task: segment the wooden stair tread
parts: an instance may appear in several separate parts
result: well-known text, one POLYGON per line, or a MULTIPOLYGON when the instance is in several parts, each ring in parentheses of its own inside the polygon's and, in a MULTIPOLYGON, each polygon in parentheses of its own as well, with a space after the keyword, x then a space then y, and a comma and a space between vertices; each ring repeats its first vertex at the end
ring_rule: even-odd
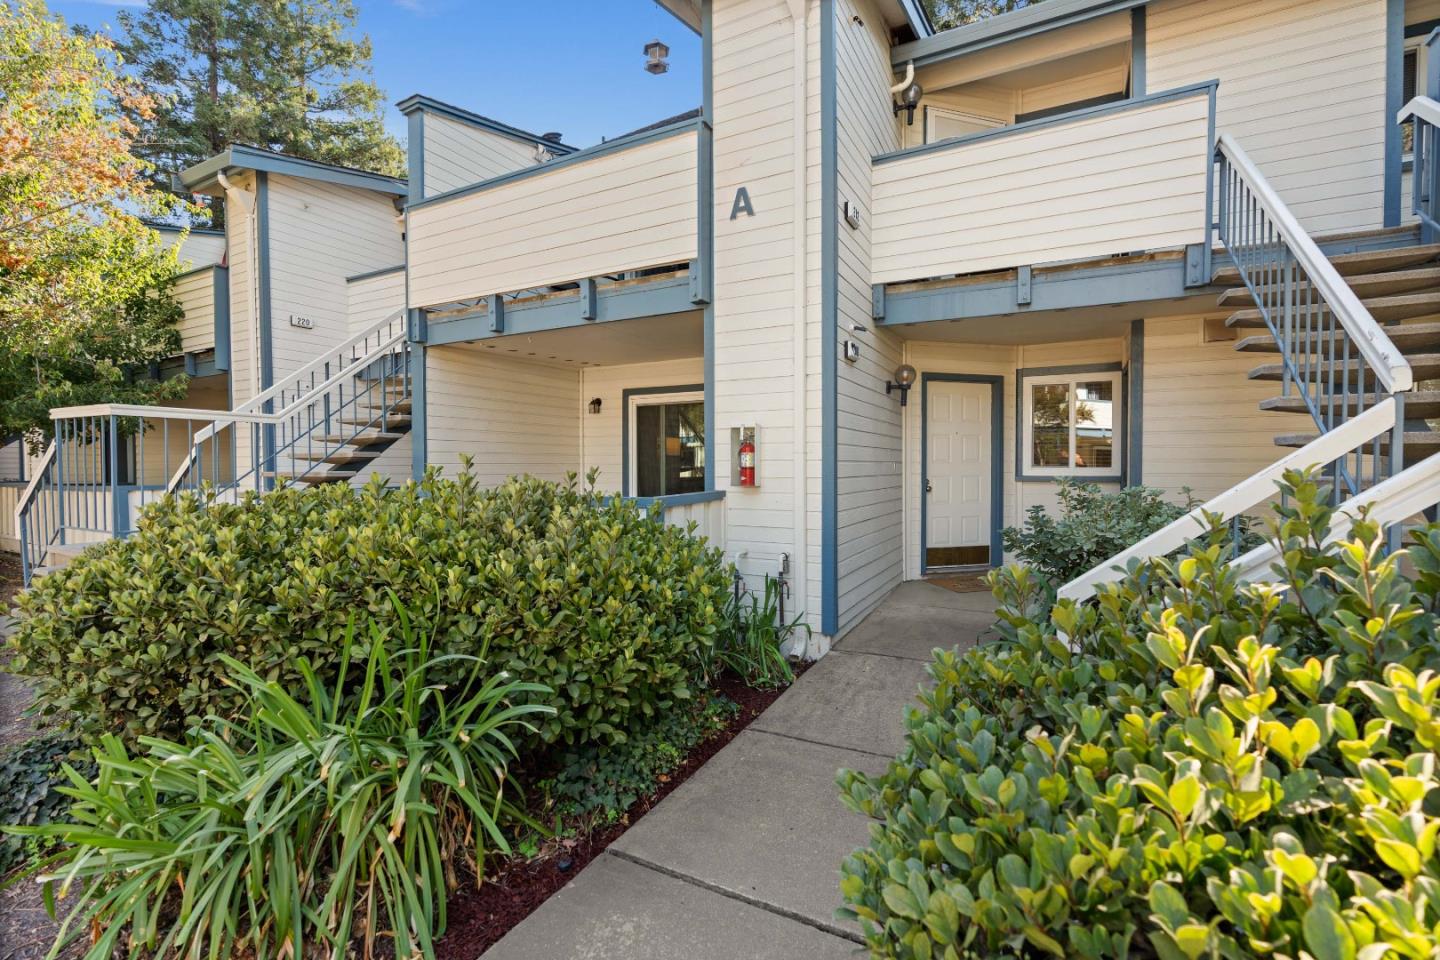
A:
POLYGON ((306 473, 296 470, 282 470, 274 471, 268 470, 263 472, 263 476, 268 479, 287 479, 298 483, 315 484, 338 482, 347 482, 352 478, 352 474, 318 470, 306 473))
MULTIPOLYGON (((1349 276, 1384 272, 1404 267, 1421 265, 1440 257, 1440 244, 1428 244, 1342 254, 1331 257, 1330 261, 1342 276, 1349 276)), ((1232 287, 1242 283, 1238 268, 1231 264, 1216 269, 1212 276, 1211 284, 1232 287)))
MULTIPOLYGON (((1372 379, 1373 373, 1364 359, 1353 356, 1349 362, 1339 361, 1323 365, 1315 365, 1310 379, 1328 378, 1330 366, 1334 368, 1338 377, 1348 368, 1353 384, 1358 386, 1357 381, 1372 379)), ((1440 353, 1425 353, 1406 356, 1417 381, 1440 378, 1440 353)), ((1283 365, 1277 362, 1257 366, 1248 373, 1248 380, 1282 380, 1283 365)))
MULTIPOLYGON (((365 429, 352 434, 335 434, 318 437, 317 442, 331 445, 342 444, 357 446, 366 446, 384 443, 391 443, 402 439, 405 434, 398 432, 389 432, 376 429, 365 429)), ((361 425, 369 424, 370 420, 347 421, 346 424, 361 425)))
POLYGON ((341 447, 327 452, 323 450, 309 451, 289 451, 288 456, 295 460, 320 462, 339 464, 373 460, 382 454, 378 451, 341 447))
MULTIPOLYGON (((1404 434, 1405 449, 1409 451, 1413 448, 1440 448, 1440 432, 1428 430, 1407 430, 1404 434)), ((1289 448, 1300 448, 1317 439, 1317 434, 1313 433, 1280 434, 1273 439, 1277 446, 1289 448)), ((1381 450, 1388 450, 1391 435, 1387 432, 1378 438, 1381 450)), ((1364 445, 1369 448, 1372 444, 1368 442, 1364 445)))
MULTIPOLYGON (((1366 299, 1361 301, 1377 321, 1390 321, 1416 318, 1432 314, 1440 314, 1440 290, 1427 292, 1403 294, 1366 299)), ((1233 328, 1248 327, 1265 328, 1265 322, 1260 308, 1251 308, 1235 312, 1226 319, 1226 326, 1233 328)), ((1325 307, 1319 307, 1316 314, 1325 312, 1325 307)))
POLYGON ((402 399, 385 402, 381 400, 373 400, 361 402, 357 404, 360 408, 378 411, 387 411, 398 414, 409 414, 412 409, 412 399, 407 397, 402 399))
MULTIPOLYGON (((1385 328, 1385 332, 1402 354, 1425 352, 1429 348, 1440 347, 1440 322, 1431 321, 1417 323, 1393 325, 1385 328)), ((1279 353, 1279 346, 1274 336, 1267 333, 1246 336, 1235 343, 1235 350, 1243 352, 1279 353)), ((1329 354, 1333 351, 1343 351, 1346 338, 1333 334, 1327 338, 1314 333, 1308 339, 1310 349, 1329 354)), ((1350 347, 1352 356, 1357 352, 1353 342, 1350 347)))
MULTIPOLYGON (((411 417, 406 414, 388 414, 383 419, 383 425, 403 432, 395 434, 397 438, 407 432, 411 424, 411 417)), ((351 418, 341 418, 339 422, 349 426, 358 426, 378 429, 382 426, 380 413, 372 416, 351 418)))
MULTIPOLYGON (((1362 298, 1393 295, 1401 293, 1421 291, 1429 287, 1440 287, 1440 266, 1429 265, 1416 268, 1358 275, 1347 278, 1347 283, 1356 294, 1362 298)), ((1225 290, 1218 299, 1219 306, 1250 307, 1254 302, 1249 290, 1242 285, 1225 290)))
MULTIPOLYGON (((1404 394, 1406 417, 1418 419, 1440 418, 1440 390, 1415 390, 1404 394)), ((1262 411, 1300 414, 1309 413, 1302 396, 1294 395, 1271 397, 1260 402, 1259 407, 1262 411)), ((1323 411, 1328 405, 1328 395, 1322 394, 1316 399, 1323 411)), ((1359 399, 1352 394, 1348 399, 1348 407, 1357 408, 1359 399)), ((1336 409, 1347 404, 1347 399, 1336 396, 1336 409)), ((1375 404, 1374 396, 1365 397, 1365 405, 1367 409, 1375 404)))

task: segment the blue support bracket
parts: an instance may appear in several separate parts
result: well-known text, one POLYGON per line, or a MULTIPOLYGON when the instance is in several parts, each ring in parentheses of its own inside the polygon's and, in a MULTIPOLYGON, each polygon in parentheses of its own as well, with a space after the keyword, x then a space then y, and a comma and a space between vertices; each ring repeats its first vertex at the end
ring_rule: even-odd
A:
POLYGON ((410 309, 407 315, 407 340, 412 343, 422 344, 428 341, 428 323, 425 311, 421 309, 410 309))
POLYGON ((581 319, 588 322, 596 320, 598 314, 597 293, 596 279, 592 278, 581 279, 579 289, 580 315, 581 319))
POLYGON ((1016 305, 1029 305, 1032 301, 1032 267, 1027 265, 1017 268, 1016 293, 1016 305))
POLYGON ((689 294, 691 303, 698 305, 703 305, 710 302, 710 296, 707 287, 707 280, 704 268, 700 260, 692 260, 689 264, 688 274, 689 278, 689 294))
POLYGON ((1188 244, 1185 249, 1186 258, 1185 263, 1185 287, 1206 286, 1210 278, 1205 275, 1205 244, 1188 244))
POLYGON ((885 286, 882 284, 872 284, 872 318, 878 320, 883 320, 885 316, 885 286))
POLYGON ((499 294, 491 294, 488 300, 489 317, 488 326, 490 332, 497 334, 504 333, 505 327, 504 305, 503 296, 499 294))

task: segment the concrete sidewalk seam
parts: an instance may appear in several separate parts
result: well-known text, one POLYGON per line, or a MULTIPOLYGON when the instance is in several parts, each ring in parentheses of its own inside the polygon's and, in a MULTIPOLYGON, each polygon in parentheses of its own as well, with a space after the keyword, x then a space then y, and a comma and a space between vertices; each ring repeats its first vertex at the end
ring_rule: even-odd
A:
POLYGON ((862 936, 853 932, 741 893, 720 885, 708 882, 612 847, 605 850, 601 856, 611 856, 727 898, 762 910, 830 935, 864 946, 865 942, 862 936))
POLYGON ((901 660, 909 662, 928 663, 933 661, 933 656, 924 658, 903 656, 901 655, 862 650, 848 650, 837 645, 830 650, 830 654, 839 653, 851 656, 870 656, 901 660))
MULTIPOLYGON (((892 753, 883 753, 853 746, 830 743, 758 727, 753 722, 747 731, 828 748, 863 754, 887 760, 894 760, 896 755, 892 753)), ((761 716, 756 718, 757 722, 763 717, 763 712, 761 716)))

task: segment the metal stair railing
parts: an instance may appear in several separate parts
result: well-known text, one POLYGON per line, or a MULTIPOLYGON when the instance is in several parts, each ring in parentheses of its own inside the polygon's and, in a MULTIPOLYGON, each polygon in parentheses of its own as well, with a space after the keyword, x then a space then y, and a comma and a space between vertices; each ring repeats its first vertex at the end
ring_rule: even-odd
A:
POLYGON ((1282 397, 1298 397, 1320 433, 1316 439, 1061 587, 1058 597, 1079 601, 1092 597, 1099 585, 1120 579, 1131 560, 1169 554, 1206 532, 1213 516, 1230 523, 1237 555, 1240 541, 1240 518, 1277 495, 1276 483, 1287 469, 1323 467, 1332 479, 1335 504, 1350 503, 1383 491, 1385 483, 1403 473, 1404 398, 1414 387, 1413 368, 1240 146, 1229 136, 1221 133, 1216 143, 1217 216, 1214 228, 1278 348, 1282 397), (1388 457, 1382 441, 1389 434, 1388 457))

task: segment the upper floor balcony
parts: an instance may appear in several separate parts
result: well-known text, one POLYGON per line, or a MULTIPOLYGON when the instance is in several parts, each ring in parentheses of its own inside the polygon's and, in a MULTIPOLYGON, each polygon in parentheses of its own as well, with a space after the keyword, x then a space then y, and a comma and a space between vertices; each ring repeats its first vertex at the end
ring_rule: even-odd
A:
MULTIPOLYGON (((710 207, 707 201, 710 133, 704 119, 687 118, 411 203, 408 208, 409 306, 437 315, 483 307, 494 298, 572 290, 582 298, 582 285, 627 276, 642 276, 656 268, 701 262, 710 207)), ((704 297, 704 267, 689 270, 692 299, 704 297)), ((492 323, 490 333, 507 332, 492 323)))

